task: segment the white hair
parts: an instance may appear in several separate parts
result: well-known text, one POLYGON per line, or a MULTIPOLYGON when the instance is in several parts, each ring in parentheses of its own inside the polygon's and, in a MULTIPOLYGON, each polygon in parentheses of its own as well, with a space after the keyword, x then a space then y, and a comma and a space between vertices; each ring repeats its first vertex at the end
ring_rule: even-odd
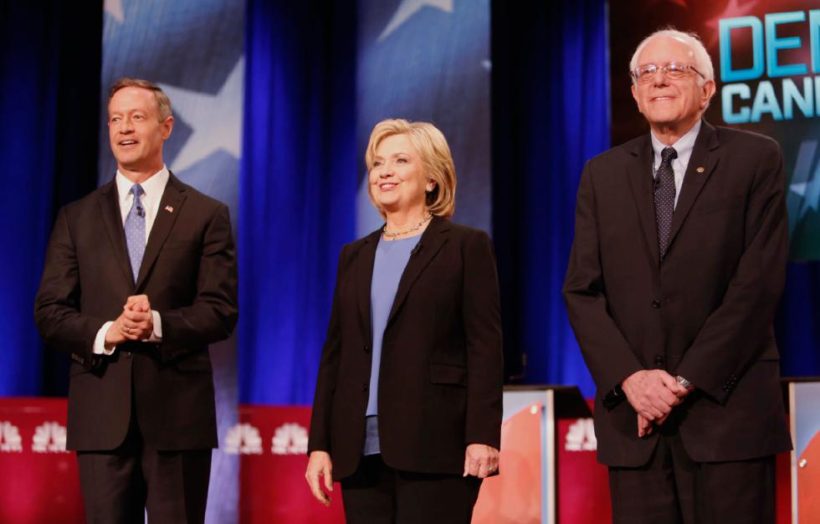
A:
POLYGON ((695 61, 695 66, 698 72, 702 74, 705 80, 714 80, 714 70, 711 58, 697 34, 684 32, 674 29, 669 28, 656 31, 645 38, 641 42, 637 47, 631 58, 629 67, 631 72, 635 70, 638 66, 638 57, 648 43, 657 37, 663 36, 675 39, 683 43, 689 47, 693 53, 695 61))

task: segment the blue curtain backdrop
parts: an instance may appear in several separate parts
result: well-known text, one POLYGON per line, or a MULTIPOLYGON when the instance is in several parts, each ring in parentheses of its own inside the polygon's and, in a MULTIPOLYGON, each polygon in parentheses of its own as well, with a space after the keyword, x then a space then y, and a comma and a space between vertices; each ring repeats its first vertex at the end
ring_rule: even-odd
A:
POLYGON ((781 355, 781 371, 784 376, 798 377, 803 376, 820 376, 820 263, 816 262, 791 262, 787 269, 787 279, 776 322, 776 333, 781 355))
POLYGON ((0 2, 0 157, 2 188, 0 195, 0 221, 4 235, 0 271, 2 289, 0 296, 0 338, 3 342, 3 364, 0 368, 0 396, 61 395, 66 393, 67 360, 63 354, 44 352, 33 319, 33 304, 41 273, 46 244, 57 208, 93 188, 96 177, 98 89, 101 45, 102 5, 101 1, 75 4, 60 2, 0 2))
POLYGON ((238 244, 240 278, 239 363, 240 401, 248 403, 287 404, 310 404, 329 313, 338 255, 343 244, 354 238, 356 185, 362 162, 356 155, 355 130, 355 89, 356 15, 353 2, 249 0, 246 13, 246 74, 243 149, 240 177, 238 244))
POLYGON ((492 2, 493 77, 493 202, 494 230, 502 289, 506 364, 507 372, 516 381, 528 383, 578 384, 586 395, 592 395, 594 388, 569 325, 560 293, 573 234, 575 194, 584 161, 609 147, 606 11, 605 0, 579 0, 572 2, 492 2))

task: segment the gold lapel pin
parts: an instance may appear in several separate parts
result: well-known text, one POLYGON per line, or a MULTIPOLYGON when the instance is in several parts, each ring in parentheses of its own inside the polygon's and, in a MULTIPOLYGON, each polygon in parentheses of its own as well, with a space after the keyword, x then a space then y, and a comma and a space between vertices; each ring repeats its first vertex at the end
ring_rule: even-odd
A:
MULTIPOLYGON (((174 209, 172 206, 168 205, 167 204, 164 208, 166 212, 173 213, 174 209)), ((702 168, 698 168, 701 169, 702 171, 702 168)))
POLYGON ((705 169, 704 167, 700 166, 696 168, 696 172, 699 173, 704 173, 705 169))

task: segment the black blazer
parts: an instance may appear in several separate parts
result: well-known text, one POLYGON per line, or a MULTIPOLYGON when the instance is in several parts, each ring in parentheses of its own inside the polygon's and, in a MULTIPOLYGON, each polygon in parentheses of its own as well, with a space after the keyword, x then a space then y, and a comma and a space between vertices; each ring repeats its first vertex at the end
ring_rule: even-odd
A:
MULTIPOLYGON (((502 410, 503 359, 497 274, 491 242, 486 233, 434 217, 422 236, 403 273, 384 334, 378 394, 380 445, 384 462, 395 469, 418 472, 460 474, 463 470, 465 446, 473 442, 499 447, 502 410)), ((329 452, 333 461, 333 476, 339 480, 355 472, 364 446, 365 416, 371 367, 370 289, 376 249, 381 229, 344 247, 340 255, 331 317, 319 370, 310 431, 309 451, 321 450, 329 452)))
POLYGON ((44 271, 35 305, 35 321, 48 346, 70 353, 73 360, 70 371, 67 448, 79 450, 109 450, 121 445, 128 429, 132 408, 132 393, 138 424, 146 444, 160 450, 201 449, 217 446, 212 370, 207 344, 229 337, 237 319, 237 276, 228 207, 186 185, 171 175, 166 187, 148 240, 136 286, 133 281, 118 201, 117 187, 113 180, 82 199, 60 210, 48 247, 44 271), (111 357, 92 354, 94 338, 104 322, 118 318, 128 295, 145 294, 161 317, 163 336, 161 344, 125 343, 111 357))
POLYGON ((773 331, 773 317, 784 284, 787 253, 787 225, 784 196, 785 186, 782 157, 778 143, 765 136, 727 128, 715 128, 704 121, 692 153, 673 218, 668 251, 662 263, 659 259, 653 196, 652 151, 648 134, 596 156, 585 165, 578 192, 575 233, 564 289, 570 320, 596 385, 595 425, 599 459, 610 466, 640 466, 649 460, 658 436, 638 439, 635 410, 625 401, 604 408, 603 399, 627 376, 641 369, 660 368, 685 377, 698 388, 675 410, 680 416, 680 434, 687 453, 696 461, 736 461, 773 454, 791 448, 779 384, 779 358, 773 331))

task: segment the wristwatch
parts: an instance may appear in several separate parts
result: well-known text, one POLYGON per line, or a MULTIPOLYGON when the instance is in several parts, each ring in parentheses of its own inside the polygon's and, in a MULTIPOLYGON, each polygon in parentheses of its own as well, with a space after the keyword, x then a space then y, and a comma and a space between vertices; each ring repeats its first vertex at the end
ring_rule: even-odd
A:
POLYGON ((676 379, 677 383, 685 388, 690 391, 694 389, 695 389, 693 384, 690 381, 683 377, 677 374, 676 379))

